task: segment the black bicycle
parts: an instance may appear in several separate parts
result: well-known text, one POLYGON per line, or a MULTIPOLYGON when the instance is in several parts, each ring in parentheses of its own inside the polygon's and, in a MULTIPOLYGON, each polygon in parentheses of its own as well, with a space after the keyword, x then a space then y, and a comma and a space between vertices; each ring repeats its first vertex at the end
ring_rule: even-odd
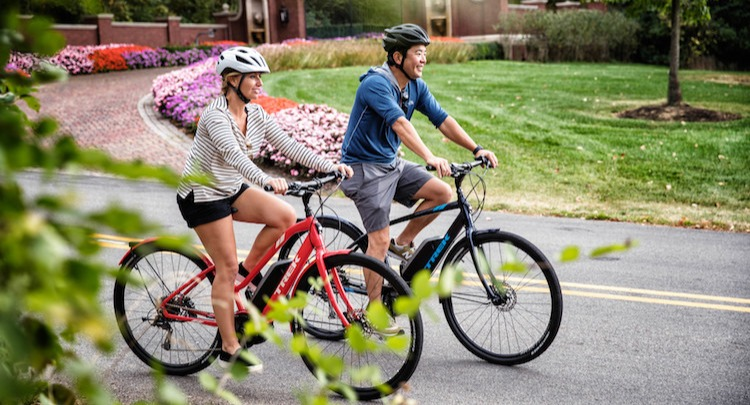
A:
MULTIPOLYGON (((455 210, 460 211, 443 237, 432 237, 423 241, 408 260, 398 265, 402 277, 409 283, 417 272, 424 269, 433 272, 451 266, 463 275, 463 281, 453 289, 450 296, 440 299, 448 324, 455 336, 470 352, 490 363, 509 365, 525 363, 539 356, 551 345, 559 329, 562 317, 563 303, 560 285, 552 265, 542 252, 529 241, 518 235, 497 229, 476 229, 475 224, 484 204, 486 188, 483 176, 490 162, 480 158, 472 162, 451 165, 457 196, 455 201, 394 219, 389 224, 394 225, 419 217, 455 210), (483 174, 472 173, 476 167, 485 167, 483 174), (464 193, 463 184, 468 178, 470 184, 464 193)), ((367 235, 350 221, 337 216, 322 215, 317 218, 323 228, 323 236, 330 250, 343 249, 365 252, 367 248, 367 235)), ((280 251, 280 259, 293 256, 300 242, 290 239, 280 251)), ((342 335, 334 331, 325 333, 329 338, 342 335)), ((311 212, 308 199, 305 203, 306 214, 311 212)))

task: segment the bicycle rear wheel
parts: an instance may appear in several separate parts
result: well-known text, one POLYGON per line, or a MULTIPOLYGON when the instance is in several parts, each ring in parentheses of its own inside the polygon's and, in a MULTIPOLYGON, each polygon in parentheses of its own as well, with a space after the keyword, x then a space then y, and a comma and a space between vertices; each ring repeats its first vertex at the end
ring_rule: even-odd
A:
MULTIPOLYGON (((150 242, 136 248, 135 252, 124 263, 116 280, 113 299, 115 313, 120 332, 135 355, 149 366, 171 375, 188 375, 206 368, 214 359, 220 347, 220 339, 217 328, 197 322, 171 320, 164 317, 159 304, 181 285, 207 268, 207 264, 197 256, 159 246, 157 242, 150 242)), ((198 319, 212 313, 211 296, 212 273, 204 279, 186 295, 178 295, 165 306, 170 313, 198 319)))
POLYGON ((473 354, 491 363, 510 365, 525 363, 537 357, 547 349, 557 334, 562 316, 562 295, 558 280, 552 266, 546 258, 534 245, 517 235, 499 231, 477 234, 474 239, 478 254, 483 254, 495 279, 495 284, 487 274, 483 276, 493 291, 493 297, 489 297, 480 280, 472 259, 468 240, 464 239, 451 250, 444 266, 452 266, 463 273, 464 279, 461 285, 457 285, 449 297, 442 300, 443 309, 450 328, 461 343, 473 354))
MULTIPOLYGON (((352 325, 359 327, 368 344, 374 343, 378 349, 363 351, 353 348, 351 340, 344 338, 343 326, 330 305, 330 298, 326 292, 310 280, 319 279, 318 266, 314 266, 300 279, 294 294, 301 292, 307 293, 307 305, 301 310, 300 319, 292 323, 292 333, 305 336, 308 350, 303 351, 302 357, 307 367, 317 376, 317 360, 322 356, 335 356, 343 361, 343 369, 340 375, 328 375, 329 379, 340 382, 354 389, 360 400, 369 400, 386 396, 400 388, 411 376, 416 369, 421 355, 423 340, 423 326, 419 311, 415 316, 395 315, 394 319, 402 329, 401 333, 389 337, 377 332, 364 316, 369 302, 365 286, 363 269, 370 269, 384 278, 382 297, 384 306, 393 314, 392 305, 398 297, 411 295, 411 291, 405 282, 383 263, 363 254, 332 255, 325 260, 326 270, 329 275, 336 271, 342 279, 346 296, 356 311, 346 314, 352 325), (378 372, 366 378, 357 377, 357 369, 368 366, 377 368, 378 372)), ((337 301, 342 310, 346 310, 339 291, 334 288, 337 301)), ((342 390, 332 385, 333 390, 341 394, 342 390)))

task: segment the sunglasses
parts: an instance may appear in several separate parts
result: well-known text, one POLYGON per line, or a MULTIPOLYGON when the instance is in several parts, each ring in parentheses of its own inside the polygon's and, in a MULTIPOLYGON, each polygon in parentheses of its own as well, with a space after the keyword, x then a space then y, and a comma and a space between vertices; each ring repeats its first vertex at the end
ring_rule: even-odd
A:
POLYGON ((405 115, 406 114, 408 113, 408 106, 409 96, 408 92, 402 90, 401 95, 401 108, 405 115))

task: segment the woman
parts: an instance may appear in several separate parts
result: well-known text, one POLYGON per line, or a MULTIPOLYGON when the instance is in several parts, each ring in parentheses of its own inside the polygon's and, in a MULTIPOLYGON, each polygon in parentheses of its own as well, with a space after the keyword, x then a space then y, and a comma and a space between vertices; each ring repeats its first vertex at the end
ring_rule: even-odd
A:
POLYGON ((270 72, 265 60, 256 50, 246 47, 235 47, 222 52, 217 63, 216 72, 222 76, 222 95, 210 103, 202 113, 178 191, 177 201, 181 212, 189 227, 194 229, 216 266, 216 274, 212 289, 212 302, 222 342, 219 363, 225 367, 236 361, 248 367, 250 371, 262 371, 262 363, 255 364, 240 354, 242 349, 235 332, 234 321, 234 284, 238 270, 244 273, 255 266, 262 256, 283 233, 288 228, 296 222, 296 214, 291 205, 257 188, 251 188, 244 182, 244 178, 259 186, 270 185, 276 194, 284 194, 288 186, 285 179, 271 177, 258 168, 249 158, 259 150, 262 141, 267 141, 291 159, 322 172, 341 171, 346 177, 351 175, 351 168, 345 165, 335 165, 321 158, 288 136, 260 106, 250 102, 260 96, 262 88, 261 74, 270 72), (264 224, 244 262, 238 265, 233 221, 264 224), (188 177, 207 173, 213 181, 210 186, 190 182, 188 177))

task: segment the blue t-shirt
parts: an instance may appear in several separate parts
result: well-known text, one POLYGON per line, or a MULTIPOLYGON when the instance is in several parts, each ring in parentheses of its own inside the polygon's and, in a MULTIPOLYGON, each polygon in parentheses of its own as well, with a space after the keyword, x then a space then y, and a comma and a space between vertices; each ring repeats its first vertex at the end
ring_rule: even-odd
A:
POLYGON ((342 163, 348 164, 357 163, 391 163, 396 159, 401 140, 391 127, 397 119, 404 116, 408 119, 412 117, 414 110, 418 110, 427 117, 435 127, 439 127, 448 116, 431 94, 425 82, 421 79, 410 81, 402 94, 395 78, 386 64, 381 67, 374 67, 360 77, 360 84, 356 94, 347 129, 342 145, 342 163), (406 111, 402 110, 402 104, 406 111))

